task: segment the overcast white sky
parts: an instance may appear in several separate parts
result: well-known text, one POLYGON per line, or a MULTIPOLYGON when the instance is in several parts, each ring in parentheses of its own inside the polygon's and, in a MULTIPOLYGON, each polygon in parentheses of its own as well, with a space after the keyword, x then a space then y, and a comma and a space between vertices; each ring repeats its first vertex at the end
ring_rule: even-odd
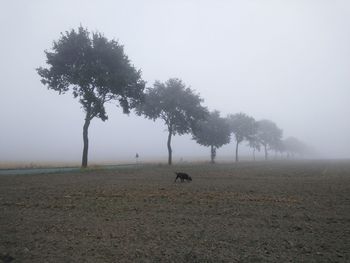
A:
MULTIPOLYGON (((294 136, 314 146, 322 157, 339 158, 350 158, 350 0, 299 0, 287 1, 251 0, 229 1, 171 0, 79 1, 68 0, 52 1, 45 0, 21 1, 0 1, 0 92, 0 163, 9 161, 34 162, 49 161, 80 162, 82 149, 82 129, 84 115, 77 100, 68 94, 60 96, 42 85, 34 68, 45 65, 44 49, 51 49, 53 40, 59 39, 60 32, 76 28, 81 24, 91 30, 99 30, 107 37, 116 39, 125 46, 125 51, 136 67, 141 69, 149 87, 157 80, 164 81, 171 77, 178 77, 201 94, 210 110, 218 109, 224 117, 229 113, 245 112, 257 119, 270 119, 283 129, 285 137, 294 136)), ((111 105, 107 107, 109 119, 106 123, 94 118, 90 127, 90 161, 132 161, 137 151, 143 159, 163 157, 166 161, 166 134, 162 122, 153 122, 134 115, 123 115, 121 109, 111 105)), ((177 136, 173 141, 174 161, 201 156, 209 157, 209 149, 199 146, 187 136, 177 136)), ((235 146, 231 143, 218 151, 218 157, 233 156, 235 146)))

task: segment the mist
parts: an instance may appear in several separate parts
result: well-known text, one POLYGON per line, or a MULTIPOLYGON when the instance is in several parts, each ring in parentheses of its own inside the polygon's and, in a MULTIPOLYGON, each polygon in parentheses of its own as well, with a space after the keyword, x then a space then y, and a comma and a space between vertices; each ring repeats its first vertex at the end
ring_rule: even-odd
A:
MULTIPOLYGON (((173 76, 181 79, 204 98, 204 105, 211 110, 219 110, 222 116, 232 113, 244 112, 257 120, 271 119, 283 130, 283 137, 295 136, 316 150, 314 158, 350 158, 350 109, 349 105, 350 61, 350 1, 345 1, 163 1, 37 1, 14 1, 2 3, 0 11, 1 54, 0 67, 1 76, 0 117, 1 121, 0 142, 0 163, 13 162, 80 162, 83 144, 82 133, 84 114, 78 101, 69 93, 62 95, 45 87, 35 69, 41 66, 45 67, 45 50, 50 50, 53 42, 60 37, 60 33, 81 26, 103 33, 108 39, 115 39, 124 46, 125 52, 137 69, 141 69, 143 78, 150 88, 156 80, 165 81, 173 76)), ((128 115, 123 114, 121 108, 111 104, 106 108, 109 119, 105 122, 95 118, 91 123, 89 131, 89 160, 93 163, 109 162, 114 163, 135 161, 135 154, 139 153, 141 161, 165 161, 167 157, 165 125, 160 121, 153 121, 137 116, 132 112, 128 115)), ((199 145, 188 135, 174 137, 172 144, 174 161, 186 160, 209 160, 209 149, 199 145)), ((234 141, 218 150, 218 160, 234 160, 234 141)), ((250 149, 242 147, 242 155, 250 156, 250 149)))

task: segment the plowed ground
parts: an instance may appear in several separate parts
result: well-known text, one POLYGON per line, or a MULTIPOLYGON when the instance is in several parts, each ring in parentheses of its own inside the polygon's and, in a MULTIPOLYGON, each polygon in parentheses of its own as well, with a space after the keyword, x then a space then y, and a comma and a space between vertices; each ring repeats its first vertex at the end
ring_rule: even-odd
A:
POLYGON ((0 261, 7 262, 350 262, 350 161, 306 162, 247 162, 236 164, 191 164, 169 167, 165 165, 147 165, 111 170, 90 170, 82 172, 40 175, 0 175, 0 261), (174 171, 188 172, 194 178, 191 183, 174 183, 174 171))

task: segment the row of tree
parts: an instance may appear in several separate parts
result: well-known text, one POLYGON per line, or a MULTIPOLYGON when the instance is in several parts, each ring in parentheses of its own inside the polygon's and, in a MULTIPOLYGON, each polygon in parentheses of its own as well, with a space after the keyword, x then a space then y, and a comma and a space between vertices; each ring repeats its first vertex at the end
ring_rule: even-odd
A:
POLYGON ((145 88, 145 82, 141 77, 141 71, 136 69, 125 54, 123 46, 114 40, 109 40, 100 33, 96 32, 91 33, 83 27, 79 27, 77 31, 73 29, 62 34, 58 41, 53 42, 52 51, 45 51, 47 60, 48 68, 41 67, 36 70, 41 77, 41 82, 49 88, 57 91, 61 94, 71 91, 74 97, 79 99, 85 114, 85 120, 83 128, 83 145, 82 167, 87 167, 88 161, 88 130, 91 120, 96 117, 105 122, 108 118, 105 109, 105 103, 114 102, 122 107, 124 113, 129 113, 132 108, 137 114, 153 120, 162 119, 167 127, 168 133, 167 145, 168 151, 168 163, 172 165, 172 151, 171 142, 172 136, 190 133, 199 144, 210 147, 211 161, 214 163, 217 149, 230 142, 233 133, 236 143, 236 161, 240 160, 238 156, 239 145, 246 140, 256 156, 255 151, 263 147, 265 152, 265 159, 268 159, 268 151, 272 149, 278 152, 289 152, 293 154, 299 154, 305 151, 305 145, 294 137, 282 141, 282 131, 274 122, 267 120, 256 121, 251 117, 243 113, 228 115, 226 119, 221 117, 218 111, 209 112, 207 108, 202 105, 203 99, 180 80, 175 78, 170 79, 164 83, 156 81, 152 88, 145 88))
POLYGON ((214 163, 217 149, 226 144, 230 143, 231 135, 233 135, 235 140, 235 159, 237 163, 239 160, 239 145, 244 141, 246 141, 248 146, 253 149, 253 157, 255 161, 255 151, 260 151, 262 146, 264 150, 265 161, 268 159, 268 154, 270 150, 281 154, 286 153, 289 158, 289 156, 302 155, 308 153, 308 147, 302 142, 294 137, 290 137, 286 139, 282 140, 282 130, 273 122, 269 120, 264 120, 256 121, 254 118, 243 113, 231 114, 224 118, 220 117, 220 113, 217 111, 212 111, 207 120, 200 122, 199 129, 194 131, 194 139, 200 144, 211 148, 211 162, 214 163))
POLYGON ((153 120, 162 119, 167 127, 168 133, 168 139, 167 143, 168 153, 168 163, 172 164, 172 153, 171 140, 172 136, 177 134, 182 135, 186 133, 191 133, 194 140, 201 145, 210 147, 211 162, 215 163, 216 150, 226 144, 230 143, 232 134, 235 140, 235 160, 239 162, 239 145, 245 140, 253 150, 254 161, 255 159, 255 152, 260 150, 263 146, 266 161, 268 158, 269 149, 277 153, 281 153, 285 152, 292 155, 305 153, 306 147, 302 142, 292 137, 283 140, 282 137, 283 132, 275 123, 269 120, 264 120, 256 121, 254 118, 243 113, 231 114, 224 118, 220 116, 220 112, 216 110, 209 112, 206 107, 202 106, 203 99, 197 94, 189 88, 179 79, 174 78, 162 83, 157 81, 152 88, 148 88, 145 93, 143 101, 136 106, 136 113, 153 120))

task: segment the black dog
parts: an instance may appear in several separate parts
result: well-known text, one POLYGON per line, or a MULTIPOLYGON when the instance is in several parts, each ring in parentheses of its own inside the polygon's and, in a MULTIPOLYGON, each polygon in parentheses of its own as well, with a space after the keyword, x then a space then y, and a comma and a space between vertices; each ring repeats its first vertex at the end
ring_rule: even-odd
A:
POLYGON ((174 182, 176 182, 177 179, 180 178, 181 182, 185 182, 183 181, 186 180, 189 182, 192 181, 191 175, 190 177, 187 173, 177 172, 175 172, 176 176, 177 175, 174 182))

